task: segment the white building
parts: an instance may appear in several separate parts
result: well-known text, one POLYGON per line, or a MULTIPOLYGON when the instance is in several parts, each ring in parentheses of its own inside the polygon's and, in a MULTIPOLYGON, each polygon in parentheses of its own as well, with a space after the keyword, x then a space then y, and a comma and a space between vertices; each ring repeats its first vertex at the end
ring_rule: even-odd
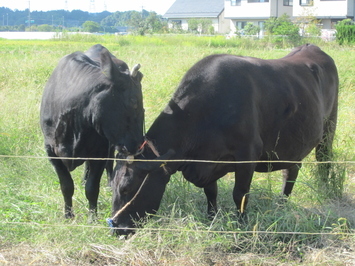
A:
POLYGON ((313 14, 316 18, 321 20, 323 30, 324 29, 334 29, 334 24, 339 21, 348 18, 354 20, 355 8, 355 0, 298 0, 297 4, 294 5, 292 15, 293 17, 297 17, 301 16, 307 12, 313 14))
POLYGON ((285 13, 291 17, 292 15, 292 0, 225 0, 225 18, 230 19, 230 28, 232 32, 243 29, 247 22, 252 22, 257 25, 262 29, 265 21, 271 17, 278 17, 285 13))
POLYGON ((271 17, 278 17, 286 13, 292 19, 310 14, 320 20, 323 29, 333 29, 336 22, 347 18, 354 19, 355 11, 355 0, 176 0, 164 16, 168 19, 170 27, 177 24, 184 30, 188 30, 188 20, 194 18, 208 18, 212 20, 215 31, 219 33, 234 32, 243 28, 248 22, 252 22, 257 25, 262 29, 265 21, 271 17))
POLYGON ((184 30, 188 30, 188 20, 193 19, 210 19, 216 33, 229 33, 229 20, 224 19, 224 0, 176 0, 173 4, 164 15, 164 17, 168 18, 169 28, 179 27, 184 30))

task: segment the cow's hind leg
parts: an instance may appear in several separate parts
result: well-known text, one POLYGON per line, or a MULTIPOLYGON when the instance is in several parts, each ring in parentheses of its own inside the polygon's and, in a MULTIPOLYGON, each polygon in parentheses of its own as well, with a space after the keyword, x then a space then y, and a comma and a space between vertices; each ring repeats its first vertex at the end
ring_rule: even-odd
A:
POLYGON ((97 203, 99 194, 100 184, 101 177, 105 167, 106 161, 98 160, 90 160, 92 161, 88 161, 88 169, 89 169, 86 182, 85 187, 86 196, 89 202, 89 222, 93 222, 96 220, 97 210, 97 203))
POLYGON ((283 179, 283 183, 282 192, 284 195, 289 196, 291 193, 298 175, 299 169, 301 168, 301 164, 297 164, 291 167, 292 168, 282 170, 283 179))
POLYGON ((204 192, 207 198, 208 210, 207 208, 208 217, 209 219, 213 219, 217 211, 217 196, 218 192, 217 181, 215 181, 204 187, 204 192))

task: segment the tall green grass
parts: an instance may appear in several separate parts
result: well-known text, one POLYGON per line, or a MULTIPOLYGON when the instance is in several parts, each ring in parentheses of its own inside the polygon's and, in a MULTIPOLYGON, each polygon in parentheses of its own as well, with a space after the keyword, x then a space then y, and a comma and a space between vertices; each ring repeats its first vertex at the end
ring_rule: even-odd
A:
POLYGON ((81 182, 84 167, 80 167, 72 173, 76 187, 74 198, 75 219, 66 221, 63 217, 63 201, 57 177, 45 155, 39 124, 39 106, 44 85, 60 58, 76 50, 86 51, 93 44, 102 43, 114 54, 132 66, 137 63, 142 64, 144 102, 146 113, 146 127, 148 128, 169 100, 183 75, 194 63, 205 56, 215 53, 228 53, 265 58, 278 58, 287 54, 290 49, 275 49, 258 41, 226 40, 220 37, 164 36, 99 36, 89 37, 69 36, 64 39, 45 41, 18 41, 0 40, 0 155, 6 155, 0 159, 0 263, 41 265, 46 264, 68 264, 87 265, 91 264, 146 265, 158 264, 167 265, 276 265, 299 265, 303 263, 315 265, 353 263, 355 246, 354 234, 355 220, 354 195, 355 167, 354 163, 343 164, 342 161, 354 161, 355 128, 354 95, 355 54, 352 47, 338 47, 334 44, 318 43, 322 48, 336 60, 340 77, 339 119, 334 148, 339 172, 345 174, 344 192, 340 199, 329 199, 317 190, 313 153, 306 159, 290 199, 285 203, 280 195, 281 187, 281 176, 279 172, 264 174, 255 174, 252 185, 247 222, 238 222, 232 197, 233 175, 229 174, 218 181, 219 191, 218 202, 220 209, 213 221, 208 221, 206 213, 207 206, 203 191, 184 180, 179 173, 175 174, 168 186, 158 213, 132 237, 126 240, 110 236, 105 220, 111 213, 111 192, 102 181, 99 203, 99 223, 88 225, 87 220, 87 202, 81 182), (16 158, 12 156, 29 156, 16 158))

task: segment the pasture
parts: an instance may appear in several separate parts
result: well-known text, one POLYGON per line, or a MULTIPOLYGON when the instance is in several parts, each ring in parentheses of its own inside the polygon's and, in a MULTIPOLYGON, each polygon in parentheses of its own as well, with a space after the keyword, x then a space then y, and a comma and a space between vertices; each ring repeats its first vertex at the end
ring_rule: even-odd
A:
POLYGON ((303 265, 355 265, 355 48, 328 43, 316 43, 335 60, 339 72, 340 84, 338 125, 334 145, 335 158, 333 172, 340 184, 334 191, 322 191, 317 182, 316 164, 313 153, 308 156, 296 182, 292 195, 287 203, 281 204, 280 195, 282 180, 280 172, 254 175, 248 209, 248 221, 240 224, 236 218, 236 209, 232 197, 234 177, 231 173, 218 181, 219 190, 218 203, 220 209, 213 221, 207 219, 205 197, 203 191, 189 183, 178 173, 173 176, 167 187, 159 212, 131 237, 126 240, 110 236, 106 221, 111 215, 111 191, 106 185, 106 175, 102 178, 98 209, 98 223, 87 224, 87 202, 82 184, 83 166, 76 169, 73 174, 75 184, 74 205, 76 217, 70 221, 63 218, 63 200, 57 177, 45 154, 39 123, 39 108, 44 85, 61 57, 75 51, 85 51, 97 42, 105 46, 117 57, 125 61, 131 69, 137 62, 142 65, 141 72, 145 75, 142 82, 147 129, 167 103, 185 72, 200 59, 213 53, 226 53, 258 57, 265 59, 279 58, 289 53, 290 49, 276 49, 264 44, 253 41, 224 40, 220 37, 173 37, 169 36, 153 37, 114 36, 110 37, 101 36, 81 37, 71 36, 70 39, 41 41, 37 40, 25 41, 0 39, 0 261, 0 265, 45 265, 49 264, 70 265, 303 265))

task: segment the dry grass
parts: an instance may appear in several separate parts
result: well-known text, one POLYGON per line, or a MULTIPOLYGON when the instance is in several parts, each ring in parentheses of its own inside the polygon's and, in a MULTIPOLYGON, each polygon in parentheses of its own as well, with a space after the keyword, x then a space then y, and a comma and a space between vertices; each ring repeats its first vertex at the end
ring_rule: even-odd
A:
POLYGON ((80 252, 74 257, 68 257, 65 253, 45 247, 33 246, 26 244, 0 246, 0 265, 87 265, 180 265, 184 265, 188 266, 207 265, 223 266, 232 265, 276 265, 280 266, 301 265, 332 265, 351 266, 355 265, 355 250, 349 244, 329 243, 329 248, 309 248, 304 250, 306 254, 302 259, 292 257, 290 250, 285 250, 282 259, 279 254, 277 256, 252 253, 228 253, 206 252, 196 255, 196 257, 187 256, 179 251, 167 250, 160 252, 144 249, 135 249, 127 241, 124 248, 116 248, 115 246, 102 244, 98 245, 93 244, 87 249, 80 252))

